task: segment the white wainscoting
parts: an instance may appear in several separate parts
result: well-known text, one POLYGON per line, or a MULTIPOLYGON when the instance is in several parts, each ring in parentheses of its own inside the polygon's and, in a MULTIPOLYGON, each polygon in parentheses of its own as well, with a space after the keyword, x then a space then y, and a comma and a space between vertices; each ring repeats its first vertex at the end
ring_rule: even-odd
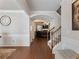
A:
POLYGON ((7 38, 3 36, 2 37, 1 39, 0 37, 0 47, 1 47, 5 46, 3 47, 8 46, 30 46, 30 42, 29 44, 30 41, 28 35, 24 34, 25 35, 8 35, 8 37, 7 38))

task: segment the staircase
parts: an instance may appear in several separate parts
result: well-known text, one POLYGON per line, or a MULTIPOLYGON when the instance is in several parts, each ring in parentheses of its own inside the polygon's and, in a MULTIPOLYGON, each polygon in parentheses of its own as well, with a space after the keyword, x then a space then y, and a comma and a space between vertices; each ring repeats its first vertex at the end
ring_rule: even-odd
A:
POLYGON ((55 54, 55 59, 76 59, 79 55, 79 47, 78 43, 79 45, 79 40, 74 38, 68 37, 67 35, 67 37, 62 35, 62 37, 61 36, 61 27, 57 28, 59 29, 54 30, 54 27, 51 31, 50 29, 50 40, 48 41, 48 45, 50 48, 51 50, 52 48, 52 54, 55 54), (61 39, 61 37, 62 38, 62 42, 61 39))
POLYGON ((52 54, 55 54, 55 59, 76 59, 77 57, 78 55, 79 57, 79 40, 77 39, 66 36, 61 35, 63 36, 60 38, 62 38, 61 42, 56 45, 55 46, 52 50, 52 54), (69 56, 71 57, 68 57, 69 56))
POLYGON ((48 47, 49 45, 50 49, 53 49, 61 40, 61 26, 59 27, 55 30, 54 31, 55 27, 53 27, 50 31, 50 40, 48 42, 48 47))
POLYGON ((76 59, 79 55, 79 44, 78 46, 79 42, 78 40, 67 36, 66 38, 66 36, 62 36, 62 41, 54 47, 52 51, 54 52, 51 52, 55 54, 55 59, 76 59), (68 58, 68 56, 69 56, 69 57, 68 58))

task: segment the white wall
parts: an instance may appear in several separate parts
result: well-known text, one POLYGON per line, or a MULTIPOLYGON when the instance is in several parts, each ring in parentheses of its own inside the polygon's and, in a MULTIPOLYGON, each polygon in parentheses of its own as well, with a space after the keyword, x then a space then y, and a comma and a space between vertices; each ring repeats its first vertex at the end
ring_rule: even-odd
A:
POLYGON ((12 21, 10 26, 2 26, 0 23, 0 33, 2 36, 2 38, 0 40, 0 46, 4 46, 2 45, 6 46, 5 45, 11 46, 9 45, 14 46, 29 46, 30 45, 30 41, 29 30, 29 16, 23 11, 12 11, 8 10, 10 11, 0 11, 0 17, 4 15, 6 15, 10 16, 12 21), (7 33, 7 35, 3 34, 6 33, 7 33))
POLYGON ((62 31, 61 35, 62 37, 62 41, 63 45, 62 43, 63 47, 63 48, 68 49, 68 48, 73 50, 77 52, 78 54, 79 52, 79 44, 78 46, 79 42, 79 31, 73 31, 72 28, 72 0, 63 0, 61 4, 61 11, 62 15, 61 16, 61 21, 62 31))
POLYGON ((61 22, 62 28, 62 36, 71 37, 69 38, 74 38, 75 40, 79 39, 79 31, 73 31, 72 28, 72 0, 63 0, 61 4, 62 6, 62 16, 61 14, 62 18, 61 16, 62 20, 61 22))
POLYGON ((30 42, 32 42, 35 38, 35 34, 36 28, 36 24, 30 20, 30 42))

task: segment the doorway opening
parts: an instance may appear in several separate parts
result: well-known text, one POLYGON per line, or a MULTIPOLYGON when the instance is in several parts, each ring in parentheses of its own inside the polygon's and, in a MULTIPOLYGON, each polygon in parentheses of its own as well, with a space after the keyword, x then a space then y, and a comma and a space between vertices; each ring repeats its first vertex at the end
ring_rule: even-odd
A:
MULTIPOLYGON (((47 43, 48 43, 48 39, 50 36, 50 35, 49 31, 50 25, 49 17, 47 17, 43 15, 37 15, 39 16, 35 16, 31 18, 31 24, 30 22, 31 26, 31 35, 30 33, 31 37, 31 51, 32 49, 34 54, 35 52, 36 59, 55 59, 53 58, 52 57, 52 51, 49 47, 47 43), (41 52, 41 53, 40 54, 40 52, 41 52)), ((54 57, 54 56, 53 55, 53 57, 54 57)))
POLYGON ((31 42, 36 38, 46 38, 48 40, 50 37, 50 30, 49 32, 50 26, 50 20, 51 18, 49 16, 45 15, 36 15, 38 16, 33 16, 31 19, 31 24, 30 22, 31 26, 31 42))
POLYGON ((33 24, 35 24, 34 28, 35 26, 35 38, 46 38, 47 40, 49 33, 48 35, 49 30, 48 32, 50 24, 48 21, 40 19, 37 19, 33 21, 33 24))

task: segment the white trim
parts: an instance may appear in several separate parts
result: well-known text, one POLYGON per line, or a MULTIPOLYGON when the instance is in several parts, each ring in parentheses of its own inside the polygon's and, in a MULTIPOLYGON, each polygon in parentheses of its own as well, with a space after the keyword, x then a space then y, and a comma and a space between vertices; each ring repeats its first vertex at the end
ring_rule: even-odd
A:
POLYGON ((32 17, 33 17, 37 15, 47 15, 51 17, 53 17, 50 15, 56 13, 56 11, 32 11, 31 15, 29 16, 32 17))
POLYGON ((32 11, 32 13, 41 13, 39 14, 44 13, 54 13, 56 11, 32 11))
POLYGON ((0 10, 0 12, 17 12, 15 13, 22 12, 23 14, 24 10, 0 10))

